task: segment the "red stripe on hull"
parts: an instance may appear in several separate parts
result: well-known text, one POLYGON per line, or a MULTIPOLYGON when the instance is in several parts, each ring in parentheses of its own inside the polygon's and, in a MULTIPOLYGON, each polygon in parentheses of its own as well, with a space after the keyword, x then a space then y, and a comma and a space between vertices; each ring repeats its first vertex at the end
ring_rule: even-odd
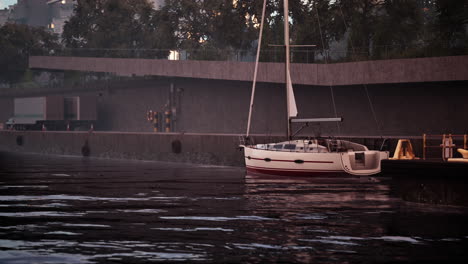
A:
POLYGON ((309 171, 303 170, 297 170, 293 171, 289 170, 273 169, 265 169, 257 167, 247 167, 247 172, 258 174, 276 175, 283 176, 336 176, 350 175, 343 171, 317 171, 319 170, 314 171, 308 170, 309 171))
MULTIPOLYGON (((333 163, 333 161, 302 161, 305 163, 333 163)), ((271 159, 271 161, 284 162, 293 162, 294 164, 295 160, 283 160, 271 159)), ((262 160, 262 161, 266 159, 260 158, 253 158, 251 157, 250 159, 257 160, 262 160)), ((246 159, 248 159, 250 158, 246 157, 246 159)))

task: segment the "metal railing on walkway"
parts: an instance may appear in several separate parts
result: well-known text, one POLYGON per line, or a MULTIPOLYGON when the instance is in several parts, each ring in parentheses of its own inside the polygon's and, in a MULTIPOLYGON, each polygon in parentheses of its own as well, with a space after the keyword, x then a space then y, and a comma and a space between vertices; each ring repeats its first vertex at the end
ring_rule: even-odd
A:
MULTIPOLYGON (((446 44, 441 48, 436 49, 425 45, 375 45, 370 48, 362 47, 355 47, 351 50, 346 48, 321 50, 314 47, 299 47, 291 50, 291 61, 294 63, 328 63, 351 62, 373 60, 381 60, 411 58, 436 57, 443 56, 464 55, 468 55, 468 49, 455 49, 446 44)), ((222 61, 234 61, 251 62, 255 61, 255 49, 246 50, 206 48, 190 49, 179 50, 173 49, 128 49, 106 48, 62 48, 64 49, 53 50, 47 54, 41 53, 31 53, 30 56, 62 56, 85 57, 124 58, 160 59, 175 60, 199 60, 222 61)), ((284 62, 284 48, 272 46, 261 51, 260 56, 260 62, 284 62)))
POLYGON ((434 150, 441 151, 442 156, 442 160, 447 161, 448 159, 453 157, 454 153, 454 149, 460 148, 467 149, 468 147, 468 134, 437 134, 431 135, 427 134, 423 134, 423 160, 434 159, 441 159, 439 158, 435 158, 432 156, 434 152, 428 153, 429 150, 434 150), (431 154, 431 157, 428 155, 431 154))

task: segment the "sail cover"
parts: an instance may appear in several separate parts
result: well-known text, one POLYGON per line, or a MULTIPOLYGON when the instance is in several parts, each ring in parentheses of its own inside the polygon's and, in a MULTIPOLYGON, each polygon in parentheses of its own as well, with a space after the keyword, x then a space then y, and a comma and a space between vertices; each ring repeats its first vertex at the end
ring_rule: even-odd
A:
POLYGON ((288 70, 287 75, 287 84, 288 110, 289 117, 296 117, 298 113, 293 89, 292 85, 291 76, 290 78, 290 73, 288 70))

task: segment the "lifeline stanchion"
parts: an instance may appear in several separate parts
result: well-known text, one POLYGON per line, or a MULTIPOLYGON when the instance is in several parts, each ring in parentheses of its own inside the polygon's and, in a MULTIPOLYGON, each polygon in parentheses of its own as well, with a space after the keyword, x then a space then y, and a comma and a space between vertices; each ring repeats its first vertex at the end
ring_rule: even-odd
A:
POLYGON ((468 137, 467 139, 467 134, 464 134, 464 149, 467 149, 467 141, 468 137))
POLYGON ((426 160, 426 134, 423 134, 423 160, 426 160))

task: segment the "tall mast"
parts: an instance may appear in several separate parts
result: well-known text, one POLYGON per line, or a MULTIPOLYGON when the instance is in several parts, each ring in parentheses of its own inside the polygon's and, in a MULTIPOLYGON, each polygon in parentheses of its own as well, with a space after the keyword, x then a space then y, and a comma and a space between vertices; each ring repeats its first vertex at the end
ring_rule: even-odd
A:
POLYGON ((290 75, 289 76, 290 70, 290 51, 289 24, 289 13, 288 0, 284 0, 283 2, 284 6, 284 34, 285 56, 285 77, 287 105, 287 138, 290 139, 291 137, 291 133, 290 110, 290 100, 289 96, 290 96, 288 88, 291 84, 290 75))

